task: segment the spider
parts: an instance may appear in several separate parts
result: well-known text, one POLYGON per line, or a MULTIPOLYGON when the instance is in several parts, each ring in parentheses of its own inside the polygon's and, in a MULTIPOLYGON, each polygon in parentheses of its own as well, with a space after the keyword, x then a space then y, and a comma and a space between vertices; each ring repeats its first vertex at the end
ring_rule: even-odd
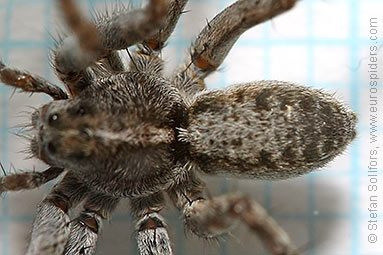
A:
POLYGON ((29 92, 42 92, 52 97, 53 101, 35 110, 31 117, 31 126, 34 132, 30 145, 32 154, 50 166, 46 171, 10 174, 0 178, 0 192, 35 188, 62 175, 62 178, 38 206, 27 254, 93 254, 103 220, 108 218, 121 199, 128 198, 131 204, 131 212, 136 219, 136 237, 139 254, 173 254, 165 221, 160 215, 167 196, 182 213, 185 227, 198 236, 208 239, 212 239, 229 232, 235 222, 242 222, 257 235, 272 254, 299 254, 298 250, 281 227, 258 203, 239 193, 206 198, 204 194, 205 185, 199 178, 200 173, 211 175, 217 174, 269 180, 284 179, 302 175, 323 166, 340 154, 355 137, 356 115, 332 96, 320 90, 281 81, 261 81, 235 85, 219 90, 206 90, 204 79, 218 68, 240 35, 253 26, 268 20, 292 8, 296 0, 239 0, 224 10, 208 23, 193 43, 185 63, 167 77, 162 75, 163 64, 161 53, 188 0, 150 0, 146 6, 140 9, 121 7, 110 13, 96 15, 94 23, 84 18, 76 4, 70 0, 57 0, 72 34, 60 38, 53 52, 53 66, 66 91, 40 77, 8 67, 0 60, 0 80, 5 84, 29 92), (130 58, 128 66, 123 63, 121 50, 126 50, 130 58), (80 208, 74 218, 70 218, 71 211, 80 208), (136 49, 131 53, 128 48, 134 45, 136 49))

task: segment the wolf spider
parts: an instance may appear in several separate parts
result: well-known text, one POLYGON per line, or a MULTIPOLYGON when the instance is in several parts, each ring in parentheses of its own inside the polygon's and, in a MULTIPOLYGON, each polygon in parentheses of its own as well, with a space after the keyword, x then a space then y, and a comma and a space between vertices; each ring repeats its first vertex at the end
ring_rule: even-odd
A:
POLYGON ((211 198, 204 197, 204 185, 197 174, 226 174, 242 177, 265 179, 284 179, 301 175, 323 166, 343 151, 355 136, 356 115, 330 95, 319 90, 281 81, 261 81, 231 86, 220 90, 207 90, 203 80, 219 67, 235 42, 243 32, 294 7, 295 0, 239 0, 224 10, 208 23, 191 46, 190 54, 183 65, 176 69, 169 78, 162 75, 163 63, 160 54, 188 0, 151 0, 143 9, 132 9, 121 7, 110 13, 96 15, 94 23, 86 20, 72 0, 58 0, 66 23, 73 33, 60 39, 53 53, 53 65, 58 76, 66 87, 66 91, 40 77, 7 67, 0 60, 0 80, 5 84, 29 92, 42 92, 52 97, 53 101, 40 107, 32 114, 31 125, 34 132, 30 147, 32 154, 50 166, 46 171, 18 173, 4 176, 0 178, 0 192, 35 188, 63 174, 62 178, 38 206, 27 254, 93 254, 103 219, 107 219, 123 197, 131 201, 131 210, 136 219, 136 237, 140 254, 173 254, 165 223, 159 212, 164 208, 165 195, 169 197, 182 213, 185 227, 198 236, 209 239, 227 233, 235 221, 243 222, 257 235, 272 254, 299 254, 285 231, 266 212, 258 203, 239 193, 233 193, 211 198), (129 64, 124 65, 119 50, 126 50, 130 58, 129 64), (72 220, 69 216, 73 209, 80 207, 80 211, 72 220), (136 44, 134 52, 130 53, 127 48, 136 44))

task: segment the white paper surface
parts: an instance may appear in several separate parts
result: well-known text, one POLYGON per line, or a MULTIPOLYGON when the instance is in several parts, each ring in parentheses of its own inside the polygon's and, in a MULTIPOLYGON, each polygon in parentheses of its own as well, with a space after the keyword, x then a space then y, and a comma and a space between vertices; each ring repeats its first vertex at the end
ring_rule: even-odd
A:
MULTIPOLYGON (((298 247, 303 247, 303 253, 312 255, 383 254, 383 154, 382 119, 383 81, 378 81, 377 92, 370 91, 371 54, 377 54, 379 77, 383 78, 383 50, 373 50, 373 46, 380 47, 383 41, 383 0, 378 0, 303 0, 292 11, 269 22, 252 29, 242 36, 229 55, 220 70, 207 79, 208 87, 222 87, 234 83, 265 79, 292 81, 333 92, 359 114, 358 137, 346 152, 322 170, 299 178, 273 183, 253 180, 236 180, 220 178, 206 178, 209 192, 214 195, 232 191, 240 191, 246 193, 263 205, 287 231, 298 247), (376 142, 370 143, 371 119, 372 111, 369 98, 372 94, 378 96, 376 136, 376 142), (380 193, 376 215, 370 212, 376 192, 370 190, 377 186, 380 193), (368 166, 377 162, 378 176, 368 176, 368 166), (376 161, 370 158, 371 151, 380 146, 376 161), (377 18, 376 28, 370 25, 371 18, 377 18), (378 238, 376 243, 372 243, 374 235, 378 238), (376 41, 369 38, 376 35, 376 41), (368 230, 374 226, 378 230, 368 230)), ((0 0, 0 55, 7 64, 39 75, 59 84, 48 63, 49 46, 53 45, 49 34, 54 32, 60 20, 54 2, 49 0, 0 0)), ((28 106, 36 107, 50 100, 47 96, 18 93, 11 97, 12 89, 0 85, 0 160, 8 170, 11 163, 19 171, 43 170, 46 166, 38 160, 26 160, 20 151, 27 148, 27 142, 11 133, 12 127, 28 121, 28 115, 22 111, 32 111, 28 106)), ((49 184, 38 189, 22 192, 8 193, 0 202, 0 255, 19 255, 25 252, 37 204, 49 191, 49 184)), ((245 226, 240 226, 227 238, 216 245, 207 243, 190 235, 185 237, 180 214, 169 203, 169 208, 162 213, 169 225, 169 230, 176 254, 266 254, 257 238, 245 226)), ((171 70, 185 55, 189 45, 208 20, 233 1, 211 0, 191 0, 186 9, 191 11, 183 15, 164 53, 168 65, 166 70, 171 70)), ((134 223, 129 215, 128 203, 124 201, 109 222, 105 222, 97 254, 137 254, 133 235, 134 223)), ((105 1, 90 1, 80 1, 86 11, 92 6, 102 10, 105 1)))

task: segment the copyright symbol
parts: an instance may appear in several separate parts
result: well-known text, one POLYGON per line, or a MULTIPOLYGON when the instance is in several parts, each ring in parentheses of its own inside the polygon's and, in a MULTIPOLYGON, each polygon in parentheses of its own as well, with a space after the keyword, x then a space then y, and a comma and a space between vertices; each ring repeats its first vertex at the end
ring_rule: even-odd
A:
POLYGON ((376 243, 377 242, 377 238, 376 234, 370 234, 369 233, 368 238, 369 243, 376 243))

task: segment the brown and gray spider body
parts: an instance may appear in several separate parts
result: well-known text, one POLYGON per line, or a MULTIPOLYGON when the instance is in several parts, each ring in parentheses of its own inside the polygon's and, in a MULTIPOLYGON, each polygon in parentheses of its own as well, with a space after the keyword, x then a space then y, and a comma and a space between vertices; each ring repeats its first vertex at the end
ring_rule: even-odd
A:
POLYGON ((226 174, 242 177, 266 179, 283 179, 301 175, 323 166, 343 151, 355 136, 356 115, 329 95, 314 89, 280 81, 263 81, 237 85, 220 90, 206 90, 203 79, 218 68, 239 36, 249 28, 292 8, 296 0, 239 0, 216 16, 201 32, 192 45, 189 58, 169 77, 163 77, 160 53, 183 11, 187 0, 150 0, 146 8, 133 10, 122 8, 110 14, 97 16, 95 25, 84 18, 71 0, 59 0, 67 24, 74 34, 60 40, 54 52, 54 66, 68 93, 39 77, 7 67, 0 61, 0 80, 5 84, 31 92, 42 92, 51 96, 54 100, 35 111, 32 116, 33 137, 31 144, 32 154, 52 167, 42 172, 29 172, 0 177, 0 192, 35 188, 63 174, 62 180, 56 184, 48 196, 39 205, 27 254, 90 254, 94 252, 102 220, 107 219, 121 198, 130 198, 133 215, 137 218, 136 234, 140 254, 171 254, 172 250, 164 220, 159 214, 164 205, 164 195, 168 196, 182 213, 185 226, 199 237, 212 238, 228 232, 235 221, 241 221, 255 232, 273 254, 297 254, 298 252, 283 229, 255 202, 240 194, 230 194, 208 199, 203 196, 204 185, 197 173, 226 174), (130 56, 130 64, 126 67, 117 51, 126 49, 134 44, 138 48, 130 56), (80 205, 82 210, 74 219, 70 219, 69 212, 80 205))

